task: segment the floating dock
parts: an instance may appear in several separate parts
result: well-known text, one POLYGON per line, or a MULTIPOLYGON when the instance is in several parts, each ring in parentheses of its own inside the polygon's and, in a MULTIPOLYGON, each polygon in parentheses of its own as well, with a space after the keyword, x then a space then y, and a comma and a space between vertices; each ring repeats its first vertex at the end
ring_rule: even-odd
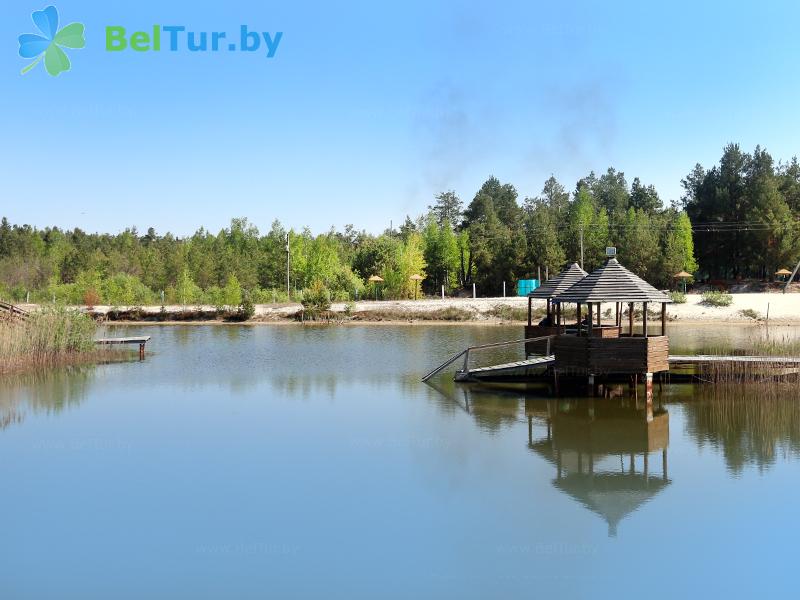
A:
POLYGON ((137 337, 128 337, 106 338, 95 339, 95 344, 102 345, 133 344, 138 344, 139 348, 139 356, 140 360, 144 359, 145 351, 145 344, 152 338, 149 336, 141 336, 137 337))

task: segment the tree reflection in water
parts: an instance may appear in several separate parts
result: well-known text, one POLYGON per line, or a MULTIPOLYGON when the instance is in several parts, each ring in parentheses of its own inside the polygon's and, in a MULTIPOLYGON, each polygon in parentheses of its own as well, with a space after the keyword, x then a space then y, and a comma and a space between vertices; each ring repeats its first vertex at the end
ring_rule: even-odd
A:
POLYGON ((22 422, 27 412, 52 414, 60 412, 68 407, 79 405, 87 396, 96 367, 90 365, 42 369, 30 372, 4 375, 0 384, 0 430, 22 422))
POLYGON ((744 385, 717 385, 713 386, 696 386, 692 388, 691 398, 685 405, 688 433, 701 447, 710 446, 722 452, 728 467, 733 473, 741 473, 747 466, 756 466, 760 472, 773 465, 779 457, 800 459, 800 402, 795 394, 776 386, 744 385))

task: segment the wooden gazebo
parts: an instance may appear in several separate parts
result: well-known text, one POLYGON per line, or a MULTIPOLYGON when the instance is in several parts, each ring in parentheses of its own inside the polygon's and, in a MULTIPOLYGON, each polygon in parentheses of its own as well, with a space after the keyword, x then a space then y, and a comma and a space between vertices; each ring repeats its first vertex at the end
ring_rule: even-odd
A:
POLYGON ((614 257, 605 264, 553 298, 557 303, 573 302, 577 303, 577 336, 558 336, 555 345, 555 368, 557 373, 587 374, 591 384, 595 376, 621 374, 632 375, 645 374, 650 392, 653 373, 668 370, 669 343, 666 334, 666 304, 671 303, 671 298, 625 268, 614 257), (654 336, 649 328, 647 308, 652 303, 661 303, 661 331, 654 336), (603 326, 601 312, 603 303, 614 303, 617 311, 614 326, 603 326), (634 332, 634 304, 642 305, 642 329, 640 333, 634 332), (622 304, 628 304, 629 324, 627 334, 622 330, 622 304), (581 309, 584 304, 587 308, 587 320, 582 324, 581 309))
POLYGON ((528 338, 559 333, 559 328, 562 323, 561 304, 553 299, 560 294, 588 275, 575 261, 557 276, 548 280, 528 295, 528 320, 524 337, 528 338), (543 299, 547 301, 547 315, 550 325, 546 327, 532 324, 532 299, 543 299))

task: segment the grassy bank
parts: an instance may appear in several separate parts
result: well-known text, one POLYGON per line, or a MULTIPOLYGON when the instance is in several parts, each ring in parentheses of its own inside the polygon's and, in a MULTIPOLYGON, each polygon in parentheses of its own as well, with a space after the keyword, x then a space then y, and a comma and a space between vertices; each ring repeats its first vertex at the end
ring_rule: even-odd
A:
POLYGON ((26 320, 9 320, 0 322, 0 372, 8 372, 43 366, 91 362, 109 356, 109 351, 95 348, 94 340, 96 325, 92 319, 76 311, 62 308, 53 308, 30 314, 26 320))

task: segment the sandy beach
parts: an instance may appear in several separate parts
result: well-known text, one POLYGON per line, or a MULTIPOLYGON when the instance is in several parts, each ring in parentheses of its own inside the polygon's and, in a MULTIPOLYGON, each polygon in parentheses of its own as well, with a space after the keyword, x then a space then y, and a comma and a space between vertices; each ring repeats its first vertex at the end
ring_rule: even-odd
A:
MULTIPOLYGON (((337 302, 332 304, 331 311, 362 322, 423 320, 429 322, 437 320, 471 322, 505 322, 522 319, 527 309, 527 297, 497 297, 493 298, 425 298, 417 300, 395 300, 379 301, 367 300, 347 303, 337 302), (437 313, 445 309, 459 312, 461 318, 438 318, 437 313)), ((674 322, 696 323, 723 322, 752 323, 769 319, 769 323, 800 324, 800 294, 764 293, 739 293, 732 295, 733 303, 727 307, 715 307, 704 304, 700 294, 687 294, 685 304, 668 304, 668 318, 674 322)), ((298 303, 256 305, 255 322, 278 322, 293 318, 303 307, 298 303)), ((163 308, 167 316, 176 315, 185 310, 213 313, 215 309, 211 306, 190 306, 170 305, 163 308)), ((126 311, 133 307, 95 306, 92 312, 101 316, 113 311, 126 311)), ((147 315, 162 314, 162 306, 147 306, 137 309, 147 315)), ((544 301, 534 300, 533 306, 541 310, 545 305, 544 301)), ((26 310, 36 310, 38 305, 21 305, 26 310)))

